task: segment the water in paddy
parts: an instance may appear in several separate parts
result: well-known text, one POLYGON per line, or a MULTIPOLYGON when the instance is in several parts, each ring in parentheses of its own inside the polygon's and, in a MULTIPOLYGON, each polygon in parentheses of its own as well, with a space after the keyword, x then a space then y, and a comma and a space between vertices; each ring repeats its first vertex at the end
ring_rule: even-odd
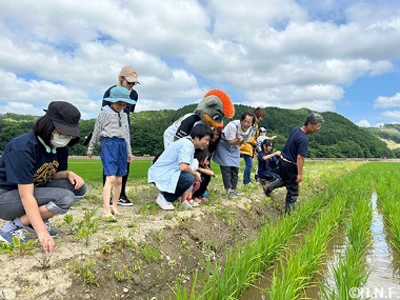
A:
MULTIPOLYGON (((377 193, 372 193, 371 201, 373 212, 373 217, 371 227, 372 244, 366 256, 367 268, 370 272, 368 280, 364 288, 358 290, 359 294, 365 298, 376 299, 400 299, 400 256, 392 248, 389 241, 388 236, 383 217, 377 204, 377 193)), ((335 236, 329 243, 327 248, 328 266, 336 264, 340 255, 345 253, 345 245, 346 243, 345 230, 343 227, 340 231, 341 235, 335 236)), ((261 290, 270 287, 271 273, 266 273, 264 278, 257 282, 255 287, 252 287, 243 292, 239 299, 244 300, 262 300, 267 299, 266 295, 261 290)), ((325 279, 317 278, 317 281, 322 282, 329 287, 334 287, 335 283, 331 268, 327 268, 324 264, 320 270, 324 275, 325 279)), ((319 285, 306 289, 306 296, 310 299, 321 299, 319 285)))
POLYGON ((386 229, 383 217, 377 204, 378 195, 375 192, 372 196, 373 217, 371 229, 372 239, 372 246, 366 258, 368 267, 371 271, 370 275, 366 284, 362 291, 373 299, 381 298, 388 299, 400 299, 400 258, 397 252, 393 251, 388 238, 388 233, 386 229))

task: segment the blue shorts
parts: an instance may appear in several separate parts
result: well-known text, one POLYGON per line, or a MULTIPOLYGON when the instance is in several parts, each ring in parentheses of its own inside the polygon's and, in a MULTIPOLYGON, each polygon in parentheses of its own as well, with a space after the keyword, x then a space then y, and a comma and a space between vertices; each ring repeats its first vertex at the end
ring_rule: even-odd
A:
POLYGON ((127 173, 128 162, 127 161, 128 156, 127 153, 127 147, 125 139, 121 138, 111 138, 103 137, 101 141, 100 151, 100 155, 104 170, 104 176, 112 176, 110 175, 118 176, 125 176, 127 173))

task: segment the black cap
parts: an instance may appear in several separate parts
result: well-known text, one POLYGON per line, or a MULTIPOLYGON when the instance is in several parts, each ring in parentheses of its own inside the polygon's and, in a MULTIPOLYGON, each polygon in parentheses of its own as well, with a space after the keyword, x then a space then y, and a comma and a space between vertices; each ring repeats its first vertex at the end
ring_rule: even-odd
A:
POLYGON ((68 102, 64 101, 54 101, 49 103, 48 109, 43 111, 46 111, 46 115, 52 120, 55 127, 61 134, 75 137, 79 137, 79 126, 78 126, 81 115, 79 111, 75 106, 68 102))

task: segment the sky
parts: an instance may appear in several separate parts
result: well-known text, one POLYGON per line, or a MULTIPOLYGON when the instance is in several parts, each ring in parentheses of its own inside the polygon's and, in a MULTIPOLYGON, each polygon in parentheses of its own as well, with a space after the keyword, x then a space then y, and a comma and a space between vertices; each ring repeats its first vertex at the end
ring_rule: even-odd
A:
POLYGON ((266 107, 271 106, 291 109, 306 108, 319 112, 336 112, 360 126, 378 126, 384 123, 400 123, 400 0, 366 0, 362 1, 344 0, 197 0, 14 0, 0 0, 0 115, 8 112, 41 116, 50 101, 62 100, 71 102, 82 112, 82 119, 96 118, 100 109, 103 93, 110 86, 117 83, 118 73, 124 65, 131 65, 137 69, 140 85, 134 87, 140 96, 135 111, 174 109, 200 101, 208 90, 215 88, 224 90, 235 104, 266 107))

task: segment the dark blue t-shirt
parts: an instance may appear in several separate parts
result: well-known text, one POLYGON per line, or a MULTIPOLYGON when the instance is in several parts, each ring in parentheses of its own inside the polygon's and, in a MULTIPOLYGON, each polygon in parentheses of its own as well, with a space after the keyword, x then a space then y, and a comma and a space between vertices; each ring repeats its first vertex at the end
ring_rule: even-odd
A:
POLYGON ((297 156, 300 155, 304 157, 307 156, 308 152, 308 138, 307 134, 303 131, 302 131, 300 127, 296 127, 291 130, 291 131, 288 137, 285 145, 281 153, 283 157, 291 161, 296 163, 297 161, 297 156))
POLYGON ((267 154, 263 151, 262 151, 257 154, 258 162, 258 174, 261 178, 262 173, 266 171, 274 171, 278 166, 278 158, 275 156, 272 157, 267 160, 267 164, 266 161, 261 158, 266 155, 271 155, 272 153, 271 151, 268 153, 267 154))
POLYGON ((51 153, 47 153, 45 148, 36 137, 33 131, 15 138, 6 145, 4 152, 0 158, 0 189, 8 189, 6 190, 17 189, 17 184, 29 184, 33 183, 36 186, 42 186, 52 180, 56 172, 65 171, 68 167, 68 147, 58 148, 56 154, 51 153))

